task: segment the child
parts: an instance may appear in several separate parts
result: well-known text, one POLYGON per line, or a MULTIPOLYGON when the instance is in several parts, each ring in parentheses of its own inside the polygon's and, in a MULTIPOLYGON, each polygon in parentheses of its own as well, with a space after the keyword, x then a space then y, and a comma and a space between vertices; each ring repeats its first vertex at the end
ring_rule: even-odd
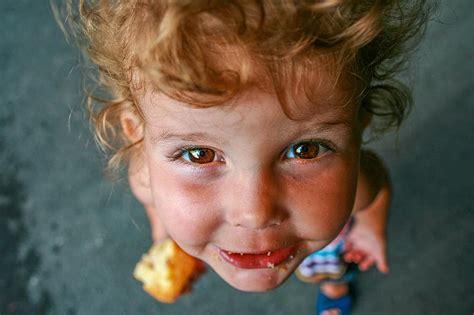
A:
MULTIPOLYGON (((424 1, 251 1, 185 0, 81 1, 76 31, 84 36, 88 54, 99 70, 99 84, 112 94, 94 114, 98 143, 113 151, 108 168, 116 171, 122 162, 128 162, 130 188, 147 211, 155 243, 170 236, 187 253, 203 260, 231 285, 244 291, 265 291, 278 287, 298 268, 297 275, 305 281, 322 281, 317 314, 349 314, 351 296, 347 285, 351 278, 339 256, 365 270, 374 265, 382 272, 388 272, 385 231, 390 192, 387 172, 374 153, 361 150, 362 134, 373 118, 378 118, 374 131, 399 126, 410 103, 409 93, 393 77, 399 70, 415 37, 422 32, 427 15, 424 1)), ((69 1, 68 6, 71 15, 73 6, 69 1)))

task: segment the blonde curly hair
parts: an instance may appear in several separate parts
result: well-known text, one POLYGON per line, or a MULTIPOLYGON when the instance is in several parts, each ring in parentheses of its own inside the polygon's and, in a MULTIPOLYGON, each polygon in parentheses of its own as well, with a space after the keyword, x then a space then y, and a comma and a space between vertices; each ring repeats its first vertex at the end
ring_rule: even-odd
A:
MULTIPOLYGON (((243 1, 233 0, 66 0, 67 32, 73 34, 98 69, 97 80, 99 87, 110 92, 110 97, 100 99, 89 94, 97 144, 112 153, 108 163, 108 170, 116 170, 130 154, 139 150, 143 140, 133 142, 126 137, 121 127, 120 116, 126 111, 140 116, 140 108, 135 95, 145 80, 152 83, 153 89, 194 106, 213 106, 231 98, 251 83, 257 63, 278 91, 286 91, 282 87, 298 75, 310 75, 322 60, 330 63, 332 71, 350 73, 362 85, 356 99, 367 111, 380 118, 374 128, 379 132, 400 126, 412 102, 409 90, 394 77, 405 65, 408 56, 423 33, 433 5, 425 0, 247 0, 243 1), (226 57, 216 63, 214 57, 224 51, 226 57)), ((278 96, 286 113, 291 113, 284 100, 289 96, 280 92, 278 96)), ((305 89, 310 99, 310 87, 305 89)))

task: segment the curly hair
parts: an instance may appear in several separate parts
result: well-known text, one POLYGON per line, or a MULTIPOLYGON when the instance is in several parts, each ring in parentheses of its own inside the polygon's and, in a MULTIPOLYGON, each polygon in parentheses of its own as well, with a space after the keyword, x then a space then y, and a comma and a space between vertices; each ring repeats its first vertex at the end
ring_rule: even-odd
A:
MULTIPOLYGON (((336 74, 346 71, 359 81, 361 86, 357 99, 366 110, 379 118, 375 128, 379 132, 399 127, 412 104, 410 90, 394 77, 401 71, 424 31, 434 3, 423 0, 290 0, 283 1, 251 0, 76 0, 67 0, 66 11, 69 29, 97 67, 98 86, 110 92, 109 97, 99 99, 91 93, 89 97, 96 138, 99 145, 112 153, 108 166, 108 170, 116 170, 127 157, 141 147, 142 141, 132 142, 126 137, 120 125, 120 117, 124 110, 140 115, 140 108, 134 94, 143 84, 144 79, 152 83, 153 88, 171 97, 196 106, 213 106, 230 99, 250 84, 255 84, 253 72, 262 71, 259 75, 269 77, 276 91, 284 91, 283 86, 297 76, 311 75, 323 59, 336 74), (220 54, 227 57, 215 61, 220 54)), ((286 92, 277 92, 286 114, 292 112, 286 105, 286 92)))

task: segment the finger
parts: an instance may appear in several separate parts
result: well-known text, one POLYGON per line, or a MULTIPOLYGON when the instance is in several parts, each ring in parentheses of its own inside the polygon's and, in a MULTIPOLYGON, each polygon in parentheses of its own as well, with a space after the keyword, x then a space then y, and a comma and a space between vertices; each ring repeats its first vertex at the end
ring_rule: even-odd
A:
POLYGON ((389 269, 387 261, 385 256, 384 255, 381 259, 377 259, 376 264, 378 270, 383 273, 388 273, 389 271, 389 269))
POLYGON ((354 254, 354 259, 353 259, 355 263, 359 264, 362 260, 363 261, 366 256, 365 253, 364 253, 360 251, 356 251, 354 254))
POLYGON ((365 271, 369 269, 374 263, 374 259, 372 257, 368 256, 365 259, 359 263, 359 268, 361 271, 365 271))
POLYGON ((363 254, 361 251, 355 250, 351 250, 351 251, 347 253, 344 257, 345 260, 349 262, 352 262, 357 263, 360 261, 363 254))
POLYGON ((375 260, 376 266, 379 271, 383 273, 387 273, 389 270, 386 253, 386 251, 384 247, 379 250, 380 251, 375 252, 374 258, 375 260))
POLYGON ((369 259, 366 259, 362 261, 359 264, 359 269, 362 271, 367 271, 373 264, 373 260, 369 259))
POLYGON ((345 253, 344 254, 344 259, 348 261, 352 261, 354 259, 354 255, 355 251, 353 250, 351 250, 345 253))
POLYGON ((350 253, 346 253, 343 255, 343 259, 347 262, 351 262, 352 260, 352 254, 350 253))
POLYGON ((351 251, 356 255, 365 255, 365 251, 360 249, 355 249, 351 251))

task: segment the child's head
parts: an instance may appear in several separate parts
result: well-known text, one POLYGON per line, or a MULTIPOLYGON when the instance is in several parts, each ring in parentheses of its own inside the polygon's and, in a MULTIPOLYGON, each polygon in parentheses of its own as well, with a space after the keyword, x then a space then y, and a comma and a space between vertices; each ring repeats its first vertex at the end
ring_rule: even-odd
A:
POLYGON ((286 279, 305 256, 330 242, 346 222, 352 210, 357 186, 361 135, 372 114, 387 117, 386 126, 399 126, 410 97, 400 86, 391 81, 404 56, 406 41, 416 35, 422 25, 423 1, 305 1, 164 1, 142 0, 138 1, 98 1, 88 5, 81 2, 82 29, 87 36, 89 55, 99 67, 101 82, 113 95, 96 114, 97 135, 102 144, 117 149, 110 163, 115 166, 126 157, 140 161, 140 171, 146 173, 150 196, 168 233, 189 253, 206 261, 229 283, 242 290, 261 291, 276 287, 286 279), (271 252, 268 259, 256 259, 251 254, 271 252), (271 268, 280 259, 288 258, 282 265, 271 268))

